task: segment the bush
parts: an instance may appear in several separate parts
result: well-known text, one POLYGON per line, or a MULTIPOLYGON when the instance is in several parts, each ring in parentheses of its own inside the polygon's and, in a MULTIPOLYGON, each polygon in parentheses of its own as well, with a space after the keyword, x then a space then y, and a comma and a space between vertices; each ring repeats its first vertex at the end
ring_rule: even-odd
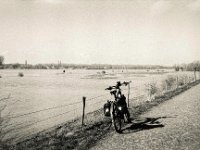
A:
POLYGON ((185 78, 186 77, 182 76, 178 78, 178 84, 177 82, 178 86, 183 86, 185 83, 185 78))
POLYGON ((23 77, 24 76, 23 72, 19 72, 18 75, 19 77, 23 77))
POLYGON ((106 74, 106 70, 105 72, 103 69, 102 74, 106 74))
POLYGON ((162 84, 161 87, 162 85, 162 90, 167 90, 165 91, 170 90, 176 85, 176 80, 177 80, 175 76, 170 75, 170 76, 167 77, 167 80, 166 78, 163 82, 162 80, 162 84))

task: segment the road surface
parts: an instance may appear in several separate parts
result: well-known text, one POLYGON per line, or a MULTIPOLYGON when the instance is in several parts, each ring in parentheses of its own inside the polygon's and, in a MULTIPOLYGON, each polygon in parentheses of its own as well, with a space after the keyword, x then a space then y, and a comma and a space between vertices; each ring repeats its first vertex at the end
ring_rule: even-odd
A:
POLYGON ((156 107, 152 108, 152 110, 143 115, 142 115, 131 124, 126 126, 123 134, 118 134, 115 132, 110 133, 93 147, 90 149, 95 150, 200 150, 200 85, 198 85, 177 96, 172 99, 165 102, 156 107))

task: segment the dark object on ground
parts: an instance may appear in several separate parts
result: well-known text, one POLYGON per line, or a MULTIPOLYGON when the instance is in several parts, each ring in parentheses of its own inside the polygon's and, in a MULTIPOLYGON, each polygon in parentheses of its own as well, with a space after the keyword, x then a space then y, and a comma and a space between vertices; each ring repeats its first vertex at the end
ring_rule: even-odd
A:
POLYGON ((23 77, 24 76, 23 72, 19 72, 18 75, 19 77, 23 77))

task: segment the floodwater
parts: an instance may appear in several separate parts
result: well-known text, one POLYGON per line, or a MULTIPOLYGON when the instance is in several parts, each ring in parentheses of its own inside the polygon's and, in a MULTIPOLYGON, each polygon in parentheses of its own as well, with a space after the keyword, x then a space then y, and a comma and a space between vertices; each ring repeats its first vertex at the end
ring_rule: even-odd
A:
MULTIPOLYGON (((7 106, 2 115, 4 116, 8 115, 9 120, 7 124, 6 130, 10 131, 9 136, 15 136, 19 138, 28 135, 35 133, 59 124, 75 118, 81 115, 82 109, 82 97, 86 96, 86 112, 93 111, 103 107, 103 105, 107 100, 111 98, 109 92, 104 90, 106 88, 111 85, 115 85, 116 81, 132 81, 130 86, 131 86, 130 98, 136 97, 145 94, 145 84, 153 80, 156 81, 161 79, 167 75, 163 74, 132 74, 133 70, 124 72, 119 71, 105 70, 109 74, 107 78, 100 78, 96 75, 100 74, 98 70, 67 70, 64 74, 62 70, 0 70, 0 74, 3 78, 0 78, 0 99, 8 97, 10 98, 0 101, 0 105, 7 105, 7 106), (23 71, 24 77, 19 77, 18 73, 23 71)), ((124 92, 127 96, 127 87, 124 87, 124 92)))

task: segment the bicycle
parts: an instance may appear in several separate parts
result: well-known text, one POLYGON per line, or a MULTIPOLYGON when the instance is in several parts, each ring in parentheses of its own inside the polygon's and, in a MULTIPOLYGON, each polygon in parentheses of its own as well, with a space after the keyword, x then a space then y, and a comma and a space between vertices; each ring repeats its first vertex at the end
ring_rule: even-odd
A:
POLYGON ((122 127, 123 127, 125 122, 130 122, 130 115, 127 106, 126 101, 126 97, 122 94, 121 89, 120 87, 124 85, 127 86, 131 81, 122 83, 118 81, 116 85, 117 86, 110 86, 104 90, 110 90, 110 94, 113 95, 114 95, 114 101, 110 100, 104 105, 104 113, 107 117, 108 116, 112 115, 111 116, 116 132, 121 133, 122 133, 122 127))

